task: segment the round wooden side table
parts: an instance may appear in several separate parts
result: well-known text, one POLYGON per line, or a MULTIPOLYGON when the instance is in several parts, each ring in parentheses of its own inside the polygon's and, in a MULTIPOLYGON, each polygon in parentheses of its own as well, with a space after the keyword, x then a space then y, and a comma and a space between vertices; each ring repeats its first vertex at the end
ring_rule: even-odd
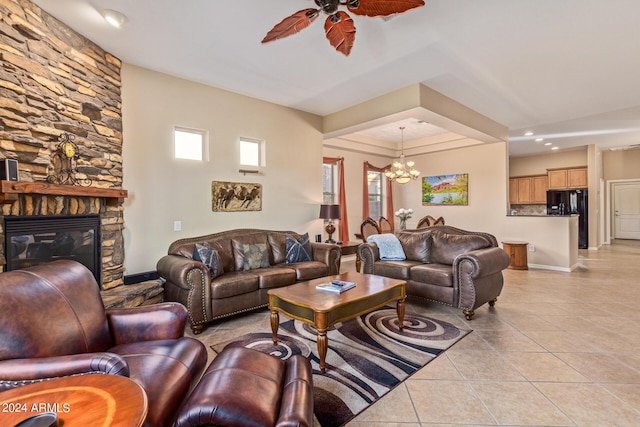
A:
POLYGON ((0 402, 2 406, 0 414, 0 426, 13 426, 26 419, 41 413, 49 412, 56 413, 58 417, 58 425, 66 427, 140 427, 144 423, 148 407, 147 396, 139 384, 126 377, 104 374, 89 374, 63 377, 22 386, 0 393, 0 402))
POLYGON ((528 265, 527 254, 528 242, 518 241, 502 241, 504 251, 510 256, 510 262, 509 269, 520 270, 528 270, 528 265))

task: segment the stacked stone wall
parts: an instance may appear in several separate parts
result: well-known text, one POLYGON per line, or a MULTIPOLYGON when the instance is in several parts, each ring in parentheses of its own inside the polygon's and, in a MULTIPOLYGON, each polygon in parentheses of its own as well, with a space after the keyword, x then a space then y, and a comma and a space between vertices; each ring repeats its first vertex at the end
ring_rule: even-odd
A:
MULTIPOLYGON (((47 181, 47 177, 53 173, 53 157, 62 132, 73 135, 79 150, 77 178, 90 178, 92 187, 122 189, 121 61, 26 0, 0 0, 0 160, 15 159, 19 165, 19 180, 30 182, 47 181)), ((100 213, 102 221, 101 229, 103 266, 102 287, 106 289, 123 284, 123 206, 107 206, 102 199, 87 197, 21 195, 17 201, 2 205, 2 215, 48 215, 100 213)), ((0 229, 0 242, 5 240, 0 229)), ((4 261, 4 256, 0 253, 0 261, 4 261)))

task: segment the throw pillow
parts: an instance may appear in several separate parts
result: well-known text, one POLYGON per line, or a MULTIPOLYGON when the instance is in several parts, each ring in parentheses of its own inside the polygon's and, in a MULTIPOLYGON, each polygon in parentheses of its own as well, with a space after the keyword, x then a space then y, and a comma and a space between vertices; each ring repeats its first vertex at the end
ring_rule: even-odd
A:
POLYGON ((289 234, 286 234, 286 251, 285 262, 288 263, 304 262, 313 260, 312 251, 308 233, 306 233, 297 239, 293 236, 289 234))
POLYGON ((397 236, 402 246, 407 260, 425 263, 431 263, 431 258, 430 254, 431 248, 431 242, 432 240, 430 231, 407 231, 398 233, 397 236))
POLYGON ((431 255, 433 263, 452 265, 456 257, 461 254, 484 248, 490 247, 489 242, 484 237, 477 235, 456 235, 445 233, 433 233, 433 239, 431 255))
POLYGON ((387 233, 385 234, 378 234, 372 235, 367 238, 367 243, 375 243, 378 247, 381 260, 405 260, 406 257, 401 244, 398 238, 393 234, 387 233))
POLYGON ((218 252, 209 245, 206 241, 203 245, 196 242, 192 258, 196 261, 199 261, 205 264, 208 268, 210 273, 211 279, 213 279, 223 274, 223 269, 221 260, 218 252))
POLYGON ((270 267, 269 258, 269 254, 266 243, 257 243, 253 244, 242 244, 242 251, 244 255, 244 261, 243 270, 250 270, 260 268, 266 268, 270 267))

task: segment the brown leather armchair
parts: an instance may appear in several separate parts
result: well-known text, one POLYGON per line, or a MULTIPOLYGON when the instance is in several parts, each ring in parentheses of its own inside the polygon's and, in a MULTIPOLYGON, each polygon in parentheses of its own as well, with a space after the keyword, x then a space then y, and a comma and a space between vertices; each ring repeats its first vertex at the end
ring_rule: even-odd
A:
POLYGON ((308 359, 301 355, 293 355, 285 361, 276 357, 250 348, 227 346, 213 361, 181 410, 174 427, 244 426, 287 427, 314 427, 313 406, 313 385, 311 365, 308 359))
POLYGON ((105 310, 100 295, 99 288, 91 272, 79 262, 63 260, 0 274, 0 391, 56 377, 92 373, 100 373, 127 376, 139 383, 146 392, 148 400, 148 413, 145 426, 171 426, 184 399, 195 385, 205 367, 207 359, 206 349, 202 343, 189 337, 183 337, 187 316, 185 308, 178 303, 165 303, 136 308, 105 310))

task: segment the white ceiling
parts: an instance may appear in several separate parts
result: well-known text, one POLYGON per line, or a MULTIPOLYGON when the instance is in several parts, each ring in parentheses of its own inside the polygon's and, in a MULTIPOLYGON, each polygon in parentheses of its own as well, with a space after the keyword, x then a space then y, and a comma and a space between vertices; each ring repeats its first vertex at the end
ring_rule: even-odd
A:
POLYGON ((351 15, 358 30, 354 47, 348 58, 335 51, 324 37, 322 16, 298 34, 266 44, 259 43, 267 32, 285 17, 301 9, 316 6, 312 0, 34 0, 37 5, 125 62, 324 116, 418 81, 510 128, 510 154, 516 156, 547 152, 546 141, 564 150, 595 143, 604 149, 640 144, 640 0, 427 0, 425 6, 387 20, 351 15), (104 8, 119 10, 129 18, 120 31, 109 26, 99 14, 104 8), (522 136, 529 129, 534 136, 522 136), (542 136, 545 142, 534 142, 542 136))

